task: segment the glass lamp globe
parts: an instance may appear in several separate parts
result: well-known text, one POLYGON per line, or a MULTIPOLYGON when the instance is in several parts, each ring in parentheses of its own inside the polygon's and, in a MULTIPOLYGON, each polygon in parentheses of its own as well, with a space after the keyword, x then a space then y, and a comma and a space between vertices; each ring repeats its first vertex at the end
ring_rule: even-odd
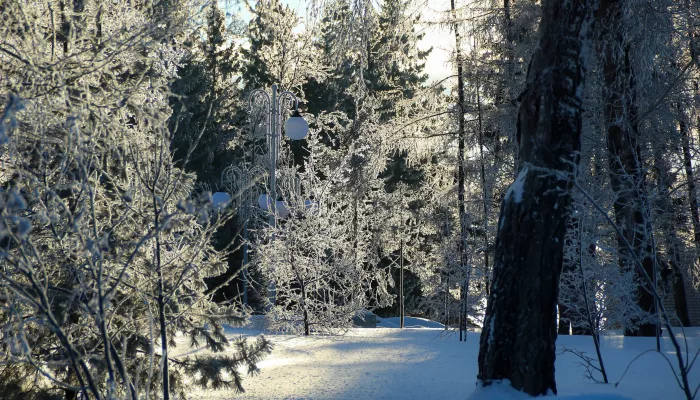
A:
POLYGON ((261 194, 258 199, 258 204, 260 208, 264 211, 268 211, 270 207, 270 201, 267 194, 261 194))
POLYGON ((283 219, 287 218, 290 214, 290 211, 284 201, 276 201, 276 213, 278 217, 283 219))
POLYGON ((215 210, 221 210, 227 207, 231 200, 231 198, 227 193, 223 192, 217 192, 212 195, 212 204, 215 210))
POLYGON ((286 121, 285 126, 285 131, 287 136, 292 140, 300 140, 305 138, 307 134, 309 129, 308 124, 301 115, 298 110, 295 110, 291 117, 286 121))

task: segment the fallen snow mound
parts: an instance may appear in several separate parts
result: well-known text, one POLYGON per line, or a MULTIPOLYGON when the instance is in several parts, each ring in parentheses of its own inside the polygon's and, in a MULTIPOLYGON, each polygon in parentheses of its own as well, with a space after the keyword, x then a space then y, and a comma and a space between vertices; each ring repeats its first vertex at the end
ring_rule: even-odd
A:
MULTIPOLYGON (((413 317, 404 317, 404 328, 423 328, 440 329, 444 329, 444 325, 440 323, 428 319, 413 317)), ((377 328, 400 328, 400 317, 390 317, 388 318, 377 318, 377 328)))

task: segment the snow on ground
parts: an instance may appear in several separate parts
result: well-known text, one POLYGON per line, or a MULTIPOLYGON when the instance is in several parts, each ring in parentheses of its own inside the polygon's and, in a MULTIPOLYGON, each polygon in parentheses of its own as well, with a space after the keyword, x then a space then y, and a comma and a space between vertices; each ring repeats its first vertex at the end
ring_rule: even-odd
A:
MULTIPOLYGON (((245 394, 237 394, 232 391, 195 392, 190 399, 222 400, 227 399, 425 399, 520 400, 523 396, 503 385, 476 389, 476 379, 479 333, 469 333, 467 342, 459 342, 456 332, 424 327, 435 322, 413 318, 409 324, 423 327, 419 329, 376 328, 354 329, 343 336, 322 336, 300 337, 284 335, 266 335, 275 345, 273 353, 260 363, 261 374, 244 380, 245 394)), ((670 400, 683 398, 667 362, 656 352, 646 353, 633 364, 616 389, 614 385, 620 378, 630 361, 644 351, 655 347, 655 338, 632 338, 614 334, 602 337, 602 350, 611 385, 597 384, 584 378, 585 369, 579 363, 578 358, 568 353, 557 355, 556 374, 559 397, 570 400, 670 400)), ((584 336, 560 336, 557 345, 559 352, 565 347, 585 350, 594 358, 595 354, 591 338, 584 336)), ((700 346, 700 330, 696 329, 687 333, 691 356, 700 346)), ((230 334, 252 336, 260 333, 257 329, 230 329, 230 334)), ((663 350, 675 365, 675 357, 669 339, 664 337, 663 350)), ((700 384, 700 365, 691 372, 691 383, 700 384)), ((382 321, 385 326, 393 324, 395 320, 390 318, 382 321)))
MULTIPOLYGON (((444 329, 444 325, 438 322, 422 318, 412 317, 404 317, 404 328, 431 328, 444 329)), ((400 328, 400 317, 381 318, 377 317, 377 327, 386 328, 400 328)))

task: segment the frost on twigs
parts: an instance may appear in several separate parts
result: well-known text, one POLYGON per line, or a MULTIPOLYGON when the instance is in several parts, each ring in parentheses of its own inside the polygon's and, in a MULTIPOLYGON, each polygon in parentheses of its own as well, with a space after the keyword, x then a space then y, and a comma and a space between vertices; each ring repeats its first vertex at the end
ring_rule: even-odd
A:
POLYGON ((57 2, 10 0, 1 3, 0 42, 0 55, 0 237, 0 330, 5 351, 0 352, 0 392, 14 398, 162 398, 165 382, 171 383, 169 393, 182 396, 193 385, 232 385, 240 390, 243 373, 255 371, 254 364, 271 349, 264 339, 242 345, 225 334, 222 324, 240 325, 244 313, 234 304, 225 309, 213 302, 203 278, 221 274, 227 265, 228 246, 214 247, 213 234, 235 213, 230 209, 211 217, 205 206, 193 200, 194 175, 179 167, 170 149, 170 85, 183 55, 182 41, 194 32, 188 12, 200 9, 199 1, 177 0, 164 7, 144 7, 125 2, 84 1, 67 3, 64 10, 57 2), (191 337, 219 353, 196 362, 173 356, 178 337, 191 337), (206 374, 221 364, 228 375, 206 374), (194 380, 186 375, 190 372, 207 375, 208 379, 194 380), (59 27, 70 30, 70 35, 57 35, 59 27))
MULTIPOLYGON (((266 318, 268 330, 298 334, 323 333, 327 334, 342 333, 352 326, 352 318, 363 310, 368 308, 374 298, 379 303, 386 300, 372 288, 373 282, 387 282, 383 271, 365 267, 367 242, 353 240, 352 209, 337 202, 328 194, 323 194, 323 185, 314 175, 313 171, 309 171, 301 177, 305 191, 295 191, 298 186, 290 185, 284 192, 290 215, 285 220, 280 220, 276 228, 266 227, 260 233, 260 237, 269 239, 257 245, 254 265, 274 286, 275 304, 271 304, 266 318), (307 199, 314 197, 314 206, 310 208, 307 199)), ((285 170, 280 174, 283 187, 295 176, 285 170)))
POLYGON ((0 115, 0 145, 6 144, 9 141, 9 137, 11 133, 18 125, 16 114, 24 108, 24 107, 20 99, 14 94, 10 94, 6 104, 2 115, 0 115))

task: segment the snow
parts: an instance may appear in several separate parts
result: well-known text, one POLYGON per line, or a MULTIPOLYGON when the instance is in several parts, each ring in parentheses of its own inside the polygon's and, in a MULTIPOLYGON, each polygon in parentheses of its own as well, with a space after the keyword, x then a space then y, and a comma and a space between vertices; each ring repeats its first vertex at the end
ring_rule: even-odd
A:
POLYGON ((514 196, 513 201, 516 203, 520 203, 522 200, 525 187, 525 182, 529 168, 530 167, 526 166, 520 172, 518 176, 508 189, 505 197, 509 200, 511 196, 514 196))
MULTIPOLYGON (((533 398, 524 393, 516 390, 511 386, 509 380, 504 380, 485 387, 478 385, 472 394, 468 398, 468 400, 522 400, 531 399, 533 398)), ((629 398, 614 394, 599 394, 595 395, 583 395, 561 396, 554 396, 552 395, 539 397, 537 398, 544 399, 550 398, 554 399, 577 400, 631 400, 629 398)))
MULTIPOLYGON (((405 328, 429 328, 444 329, 444 325, 440 323, 428 319, 413 317, 404 317, 404 324, 405 328)), ((390 328, 400 328, 400 317, 393 317, 389 318, 377 318, 377 327, 390 328)))
MULTIPOLYGON (((300 337, 285 335, 266 335, 275 345, 274 352, 259 364, 261 371, 259 375, 246 378, 243 383, 246 393, 240 395, 228 390, 197 392, 189 398, 214 400, 233 399, 421 399, 518 400, 528 398, 510 387, 507 382, 479 388, 476 383, 479 332, 469 332, 467 342, 459 342, 457 333, 429 327, 438 323, 418 318, 407 318, 406 323, 422 328, 356 328, 341 336, 322 336, 300 337)), ((564 347, 584 350, 591 356, 596 356, 591 338, 587 336, 560 336, 557 345, 556 377, 559 396, 550 398, 574 400, 671 400, 684 398, 668 365, 661 355, 651 352, 642 356, 632 365, 622 381, 615 387, 630 361, 644 351, 655 347, 655 338, 624 337, 615 333, 601 337, 602 352, 611 384, 595 383, 584 378, 585 370, 574 355, 562 352, 564 347)), ((691 355, 700 347, 700 328, 688 330, 691 355)), ((228 334, 254 336, 261 332, 255 329, 229 329, 228 334)), ((691 371, 690 382, 694 385, 700 384, 700 366, 691 371)), ((673 363, 674 357, 669 339, 664 337, 664 351, 673 363)), ((381 320, 381 325, 386 326, 397 323, 396 317, 381 320)))

